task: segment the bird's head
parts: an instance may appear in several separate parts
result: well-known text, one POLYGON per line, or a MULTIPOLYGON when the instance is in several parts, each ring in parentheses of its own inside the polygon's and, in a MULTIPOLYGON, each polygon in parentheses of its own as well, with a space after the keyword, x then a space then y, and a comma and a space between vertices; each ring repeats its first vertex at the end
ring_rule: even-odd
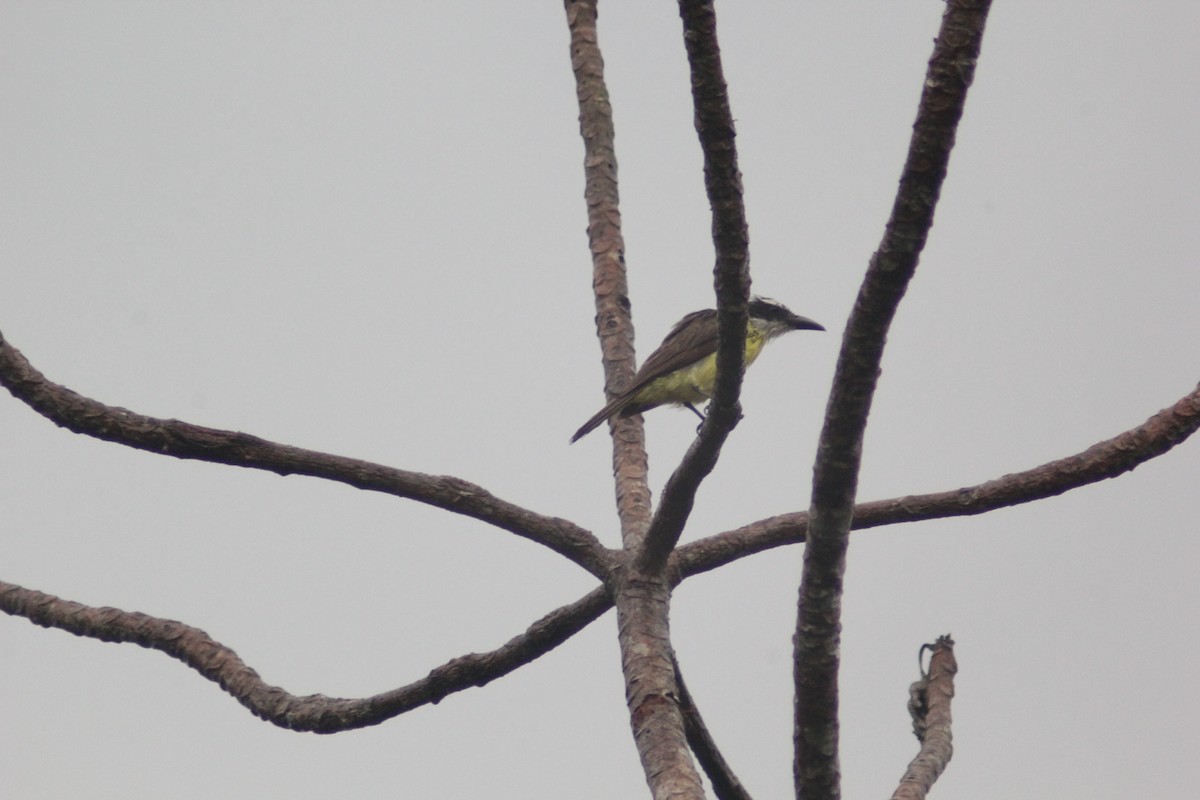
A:
POLYGON ((793 330, 825 330, 823 326, 812 320, 795 314, 782 304, 772 299, 763 297, 753 297, 748 304, 748 315, 751 323, 769 339, 793 330))

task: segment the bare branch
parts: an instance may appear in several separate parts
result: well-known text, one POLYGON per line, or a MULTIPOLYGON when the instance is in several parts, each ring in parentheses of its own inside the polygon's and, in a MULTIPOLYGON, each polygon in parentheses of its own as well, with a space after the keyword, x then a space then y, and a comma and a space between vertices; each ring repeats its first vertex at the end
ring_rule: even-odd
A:
POLYGON ((909 765, 892 799, 897 800, 923 800, 934 783, 944 771, 952 756, 951 701, 954 695, 954 678, 957 672, 957 663, 953 652, 954 642, 949 636, 941 636, 934 645, 925 645, 932 650, 929 672, 910 687, 910 712, 913 718, 915 732, 922 746, 918 754, 909 765))
MULTIPOLYGON (((701 783, 687 750, 676 692, 668 627, 670 585, 661 571, 677 531, 653 569, 643 570, 634 565, 613 573, 610 583, 618 614, 618 634, 632 729, 646 779, 655 797, 703 797, 701 783)), ((596 30, 595 0, 566 0, 565 4, 571 35, 572 64, 576 79, 581 129, 586 146, 585 173, 598 327, 605 362, 606 382, 610 397, 629 382, 633 373, 633 329, 630 321, 617 208, 616 160, 613 151, 613 129, 596 30)), ((636 552, 646 543, 650 495, 645 480, 647 465, 640 417, 629 422, 614 421, 614 470, 625 551, 636 552)))
MULTIPOLYGON (((610 399, 629 385, 635 370, 634 334, 626 276, 611 109, 596 28, 597 12, 594 0, 564 0, 571 39, 571 60, 576 83, 581 135, 585 145, 585 196, 588 212, 588 234, 593 266, 597 332, 600 340, 607 395, 610 399)), ((613 460, 617 506, 625 548, 632 549, 640 544, 650 520, 651 497, 646 479, 648 468, 642 416, 612 418, 613 460)))
POLYGON ((704 722, 699 710, 686 686, 677 659, 674 663, 676 683, 678 687, 681 711, 684 719, 687 741, 713 787, 714 792, 719 800, 753 800, 725 760, 704 722))
POLYGON ((671 587, 664 575, 639 573, 632 565, 629 569, 617 573, 618 583, 614 592, 617 611, 619 641, 626 687, 626 697, 635 743, 652 796, 683 800, 704 797, 701 781, 690 756, 679 701, 668 622, 671 587))
POLYGON ((738 401, 743 374, 750 285, 748 228, 734 140, 736 134, 720 57, 713 0, 679 0, 691 76, 695 123, 704 157, 705 182, 713 218, 712 230, 716 257, 714 275, 719 327, 716 385, 701 432, 667 482, 648 532, 646 546, 640 556, 642 569, 649 571, 661 569, 682 533, 693 506, 699 485, 715 467, 725 440, 742 416, 738 401))
POLYGON ((565 520, 543 516, 497 498, 479 486, 451 476, 435 476, 400 470, 364 461, 278 444, 246 434, 203 427, 176 420, 167 420, 140 415, 123 408, 107 406, 48 380, 0 335, 0 382, 17 398, 59 426, 77 433, 158 454, 275 472, 280 475, 304 475, 414 500, 482 521, 548 547, 602 579, 611 566, 612 556, 591 533, 565 520))
POLYGON ((688 751, 669 634, 670 581, 665 572, 668 556, 677 542, 692 508, 696 489, 715 464, 723 442, 739 417, 737 400, 744 357, 749 285, 747 235, 733 144, 733 125, 721 71, 712 4, 703 0, 679 0, 691 69, 696 123, 704 152, 706 181, 713 210, 719 323, 718 378, 710 414, 699 436, 667 484, 640 551, 628 568, 617 573, 614 593, 628 705, 637 748, 653 797, 703 798, 702 784, 688 751))
MULTIPOLYGON (((1109 439, 1098 443, 1081 452, 1026 470, 973 486, 948 491, 861 503, 854 508, 852 528, 856 530, 931 519, 976 515, 1000 508, 1036 501, 1123 474, 1171 450, 1200 429, 1200 386, 1140 425, 1109 439)), ((717 568, 738 559, 779 546, 806 541, 809 515, 804 511, 759 520, 749 525, 684 545, 672 555, 672 564, 680 579, 717 568)))
POLYGON ((834 800, 840 796, 837 677, 839 661, 840 604, 846 551, 854 506, 864 431, 876 384, 887 330, 915 268, 930 227, 969 86, 973 78, 990 0, 949 0, 928 69, 900 186, 880 247, 873 256, 845 331, 814 470, 809 540, 805 550, 795 642, 795 674, 796 696, 794 780, 798 797, 834 800))
POLYGON ((604 588, 597 589, 575 602, 555 610, 495 651, 459 657, 431 671, 427 677, 403 687, 364 699, 331 698, 321 695, 296 696, 266 683, 230 649, 210 638, 205 632, 182 623, 106 607, 90 607, 0 581, 0 609, 12 615, 25 617, 35 624, 109 642, 130 643, 165 653, 183 662, 218 685, 257 716, 280 727, 306 732, 329 733, 375 725, 425 704, 436 703, 447 696, 474 686, 481 687, 550 651, 601 616, 612 605, 604 588))

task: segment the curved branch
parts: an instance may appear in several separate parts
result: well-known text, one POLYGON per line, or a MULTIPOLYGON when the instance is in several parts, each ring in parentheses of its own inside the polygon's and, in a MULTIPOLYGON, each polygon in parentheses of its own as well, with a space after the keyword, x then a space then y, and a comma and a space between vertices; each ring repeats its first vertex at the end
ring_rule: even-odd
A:
MULTIPOLYGON (((564 0, 571 40, 571 58, 576 84, 581 134, 585 145, 585 198, 588 214, 588 234, 593 266, 597 334, 600 340, 607 395, 610 399, 628 386, 635 372, 634 329, 630 312, 621 227, 613 122, 596 27, 597 12, 594 0, 564 0)), ((642 417, 613 418, 613 465, 618 513, 625 547, 631 549, 640 544, 650 519, 651 496, 646 479, 648 468, 642 417)))
POLYGON ((274 472, 280 475, 294 474, 326 479, 427 504, 483 521, 548 547, 602 579, 610 567, 611 555, 591 533, 565 520, 543 516, 497 498, 479 486, 451 476, 434 476, 391 468, 369 462, 278 444, 246 434, 203 427, 180 421, 143 416, 122 408, 107 406, 48 380, 0 335, 0 382, 17 398, 59 426, 84 435, 159 454, 274 472))
MULTIPOLYGON (((432 671, 426 679, 393 691, 362 700, 340 700, 316 696, 299 698, 265 684, 231 651, 189 626, 110 608, 93 608, 0 582, 0 609, 38 624, 105 641, 134 643, 172 655, 221 685, 257 715, 285 728, 323 732, 371 725, 470 686, 480 686, 555 647, 609 609, 612 604, 604 590, 596 590, 572 604, 552 612, 499 649, 454 660, 432 671)), ((1071 456, 978 485, 957 490, 864 503, 855 508, 855 529, 938 518, 979 514, 1002 507, 1035 501, 1128 472, 1179 444, 1200 428, 1200 385, 1191 393, 1135 428, 1071 456)), ((736 530, 685 545, 675 552, 673 564, 683 579, 766 549, 804 541, 808 514, 796 513, 765 519, 736 530)))
POLYGON ((692 509, 699 484, 714 469, 725 441, 741 417, 739 397, 743 374, 750 285, 749 262, 749 237, 735 143, 736 133, 721 61, 712 0, 680 0, 679 4, 690 70, 696 127, 704 157, 705 184, 712 212, 712 232, 716 256, 714 275, 719 327, 716 385, 701 431, 664 487, 640 560, 640 567, 648 572, 661 569, 678 541, 692 509))
MULTIPOLYGON (((1200 385, 1194 390, 1138 426, 1092 446, 1079 453, 983 483, 954 490, 861 503, 854 508, 852 528, 856 530, 933 519, 977 515, 1001 508, 1040 500, 1121 475, 1165 453, 1192 436, 1200 427, 1200 385)), ((806 541, 810 514, 799 512, 768 518, 682 546, 672 555, 672 565, 680 580, 772 548, 806 541)))
POLYGON ((329 698, 322 695, 296 696, 266 683, 230 649, 210 638, 204 631, 177 622, 112 608, 90 607, 0 581, 0 609, 12 615, 25 617, 35 624, 109 642, 131 643, 175 657, 218 685, 257 716, 273 724, 296 731, 332 733, 375 725, 425 704, 436 703, 448 695, 474 686, 481 687, 550 651, 601 616, 612 604, 604 588, 599 588, 575 602, 551 612, 495 651, 458 657, 432 670, 427 677, 395 690, 362 699, 329 698))
POLYGON ((853 514, 864 431, 878 377, 887 330, 914 271, 933 221, 934 211, 977 60, 990 0, 949 0, 928 69, 900 186, 880 247, 873 256, 846 328, 814 467, 809 542, 805 549, 795 640, 795 749, 794 778, 798 798, 839 798, 837 675, 839 663, 840 608, 846 549, 853 514))
POLYGON ((752 800, 751 796, 742 784, 720 751, 689 691, 683 678, 678 662, 673 660, 675 677, 678 688, 680 706, 684 721, 687 741, 706 774, 718 800, 752 800))

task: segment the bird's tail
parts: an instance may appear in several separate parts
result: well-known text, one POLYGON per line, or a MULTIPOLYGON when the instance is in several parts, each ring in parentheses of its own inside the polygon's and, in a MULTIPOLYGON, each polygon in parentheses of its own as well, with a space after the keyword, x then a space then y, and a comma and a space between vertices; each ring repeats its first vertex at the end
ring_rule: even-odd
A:
POLYGON ((569 440, 572 444, 595 429, 606 420, 622 411, 629 400, 628 394, 622 394, 612 400, 579 428, 569 440))

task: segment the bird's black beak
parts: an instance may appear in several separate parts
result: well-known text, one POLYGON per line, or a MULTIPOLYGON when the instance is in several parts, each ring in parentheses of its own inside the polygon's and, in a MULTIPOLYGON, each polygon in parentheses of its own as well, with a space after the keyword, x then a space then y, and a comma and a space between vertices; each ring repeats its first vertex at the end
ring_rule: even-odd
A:
POLYGON ((788 326, 794 330, 814 330, 825 331, 825 328, 820 324, 808 318, 793 314, 788 321, 788 326))

